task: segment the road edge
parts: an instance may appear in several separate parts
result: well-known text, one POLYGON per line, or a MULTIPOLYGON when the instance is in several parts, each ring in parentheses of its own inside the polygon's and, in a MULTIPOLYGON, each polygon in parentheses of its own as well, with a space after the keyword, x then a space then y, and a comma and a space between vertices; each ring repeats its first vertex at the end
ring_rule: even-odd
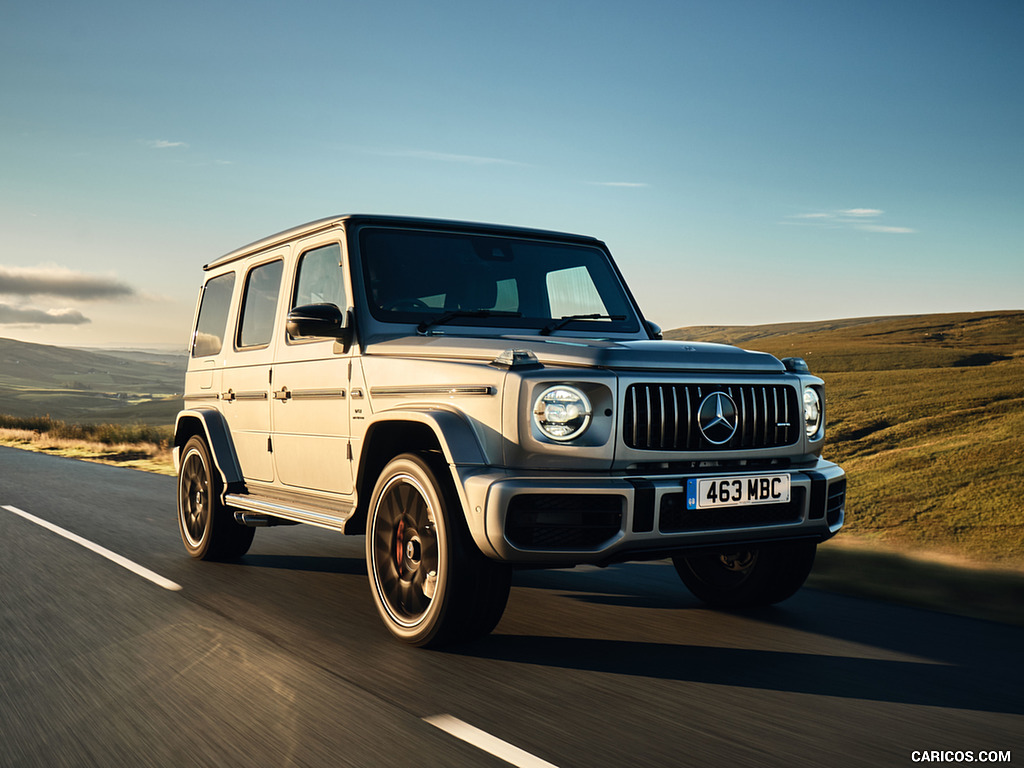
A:
POLYGON ((819 547, 813 571, 805 584, 810 588, 895 603, 973 618, 1024 627, 1024 571, 951 563, 924 555, 918 556, 875 548, 865 543, 829 543, 819 547))

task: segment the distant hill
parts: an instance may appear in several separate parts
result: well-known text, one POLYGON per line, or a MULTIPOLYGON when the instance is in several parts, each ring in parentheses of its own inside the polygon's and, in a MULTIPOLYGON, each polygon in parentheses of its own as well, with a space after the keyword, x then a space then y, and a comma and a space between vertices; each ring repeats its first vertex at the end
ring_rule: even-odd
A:
POLYGON ((36 344, 0 338, 0 412, 21 416, 48 414, 57 419, 91 421, 115 421, 134 420, 143 423, 171 423, 180 405, 187 359, 185 355, 151 354, 140 352, 104 352, 36 344))
POLYGON ((792 323, 752 326, 697 326, 674 329, 665 333, 666 338, 727 343, 774 354, 778 357, 804 357, 815 372, 830 372, 979 366, 1009 359, 1024 352, 1024 311, 991 312, 872 317, 802 323, 792 323))

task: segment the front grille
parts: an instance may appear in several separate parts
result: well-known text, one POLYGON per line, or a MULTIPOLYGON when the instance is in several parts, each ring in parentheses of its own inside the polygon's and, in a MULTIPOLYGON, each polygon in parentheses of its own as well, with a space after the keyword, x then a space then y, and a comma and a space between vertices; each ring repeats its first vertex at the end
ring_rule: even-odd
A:
POLYGON ((633 384, 627 389, 624 403, 623 440, 628 447, 639 450, 676 451, 698 451, 760 449, 792 445, 798 441, 801 417, 795 388, 788 385, 753 385, 633 384), (735 432, 726 440, 715 443, 701 432, 698 415, 706 397, 716 392, 727 394, 735 406, 735 432))
POLYGON ((620 532, 622 527, 624 496, 610 494, 527 494, 515 495, 509 504, 506 522, 506 539, 517 548, 529 550, 596 549, 620 532))
POLYGON ((803 516, 804 500, 804 488, 793 488, 790 501, 783 504, 767 504, 692 510, 686 509, 686 496, 682 493, 665 494, 661 501, 659 517, 659 531, 669 533, 735 529, 800 522, 803 516))

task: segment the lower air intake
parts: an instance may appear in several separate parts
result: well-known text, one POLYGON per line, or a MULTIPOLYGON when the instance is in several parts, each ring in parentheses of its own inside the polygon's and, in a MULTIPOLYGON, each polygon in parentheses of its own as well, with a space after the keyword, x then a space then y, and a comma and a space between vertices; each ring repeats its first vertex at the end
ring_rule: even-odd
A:
POLYGON ((506 520, 506 538, 515 547, 525 550, 592 550, 598 548, 620 532, 623 522, 624 496, 608 494, 519 494, 511 499, 506 520))

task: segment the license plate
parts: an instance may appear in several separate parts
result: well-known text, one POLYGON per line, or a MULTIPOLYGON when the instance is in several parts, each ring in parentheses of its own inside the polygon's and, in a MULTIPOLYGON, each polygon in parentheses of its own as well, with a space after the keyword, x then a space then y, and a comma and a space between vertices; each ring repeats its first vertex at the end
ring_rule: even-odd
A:
POLYGON ((789 474, 714 478, 696 478, 687 480, 687 510, 762 504, 777 504, 790 502, 791 483, 789 474))

